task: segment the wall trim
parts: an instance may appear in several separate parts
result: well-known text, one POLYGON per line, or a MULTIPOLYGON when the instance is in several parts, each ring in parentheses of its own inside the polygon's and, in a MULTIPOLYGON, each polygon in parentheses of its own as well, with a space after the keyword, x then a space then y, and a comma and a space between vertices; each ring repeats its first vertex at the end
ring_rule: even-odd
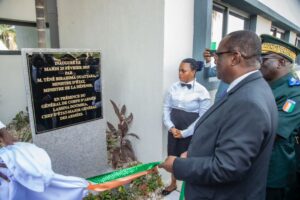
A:
POLYGON ((251 15, 259 15, 271 21, 273 25, 278 26, 286 30, 291 30, 297 33, 298 34, 300 34, 300 27, 284 17, 279 14, 264 4, 260 2, 257 0, 238 0, 240 1, 232 0, 222 0, 222 1, 240 9, 247 12, 251 15))

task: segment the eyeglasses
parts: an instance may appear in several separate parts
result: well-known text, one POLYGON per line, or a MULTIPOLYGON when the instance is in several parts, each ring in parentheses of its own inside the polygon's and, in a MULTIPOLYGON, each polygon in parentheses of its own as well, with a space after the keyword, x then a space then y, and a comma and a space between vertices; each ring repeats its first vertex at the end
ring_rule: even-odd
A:
POLYGON ((214 55, 215 56, 219 57, 224 54, 233 53, 238 53, 235 51, 224 51, 222 52, 215 52, 214 55))
MULTIPOLYGON (((234 53, 239 53, 236 51, 226 51, 222 52, 216 52, 215 51, 214 56, 219 57, 223 54, 228 54, 229 53, 233 54, 234 53)), ((248 59, 252 58, 256 56, 260 56, 260 54, 255 54, 248 56, 244 55, 241 53, 240 52, 241 57, 245 58, 243 59, 248 59)))
POLYGON ((272 60, 270 59, 275 60, 280 60, 283 58, 269 57, 262 57, 260 58, 261 64, 262 64, 268 60, 272 60))

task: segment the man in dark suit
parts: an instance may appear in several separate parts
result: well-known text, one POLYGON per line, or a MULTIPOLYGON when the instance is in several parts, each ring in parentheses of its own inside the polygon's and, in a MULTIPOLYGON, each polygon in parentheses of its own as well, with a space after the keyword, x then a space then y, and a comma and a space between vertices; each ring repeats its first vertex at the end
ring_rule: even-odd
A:
POLYGON ((264 200, 269 159, 271 154, 277 122, 277 111, 275 101, 270 88, 258 70, 260 63, 261 43, 259 38, 255 33, 248 31, 238 31, 231 33, 224 37, 220 44, 215 56, 218 78, 229 84, 226 94, 223 99, 216 103, 200 118, 195 127, 194 134, 186 155, 181 158, 170 156, 160 166, 167 170, 174 173, 176 179, 186 181, 185 196, 187 200, 199 200, 203 199, 226 200, 264 200))

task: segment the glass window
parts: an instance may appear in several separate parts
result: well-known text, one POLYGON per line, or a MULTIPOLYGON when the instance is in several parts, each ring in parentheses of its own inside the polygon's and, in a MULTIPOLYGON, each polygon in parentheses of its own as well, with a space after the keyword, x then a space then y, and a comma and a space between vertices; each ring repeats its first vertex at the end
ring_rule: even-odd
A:
POLYGON ((229 8, 218 4, 214 4, 212 15, 211 40, 211 42, 216 42, 216 46, 217 48, 222 38, 227 34, 231 32, 239 30, 243 30, 245 29, 245 25, 247 18, 241 13, 242 14, 237 13, 240 12, 232 9, 234 8, 229 8))
MULTIPOLYGON (((36 28, 35 23, 15 22, 16 23, 12 22, 6 23, 8 22, 1 23, 1 20, 0 23, 0 53, 4 51, 16 51, 16 52, 21 50, 21 48, 34 48, 38 47, 38 36, 36 28)), ((46 28, 46 46, 50 48, 50 33, 49 28, 46 28)))
POLYGON ((218 47, 219 43, 221 40, 223 36, 222 29, 223 31, 223 15, 225 15, 221 12, 216 10, 213 10, 212 17, 212 29, 211 38, 211 42, 216 42, 216 48, 218 47))
POLYGON ((244 30, 245 24, 245 19, 244 19, 240 17, 235 16, 231 14, 229 14, 228 23, 228 33, 235 31, 242 30, 244 30))
POLYGON ((296 38, 295 47, 296 45, 299 49, 300 47, 300 36, 297 36, 296 38))
POLYGON ((273 26, 272 25, 270 32, 271 35, 280 39, 284 40, 284 37, 285 31, 277 27, 273 26))

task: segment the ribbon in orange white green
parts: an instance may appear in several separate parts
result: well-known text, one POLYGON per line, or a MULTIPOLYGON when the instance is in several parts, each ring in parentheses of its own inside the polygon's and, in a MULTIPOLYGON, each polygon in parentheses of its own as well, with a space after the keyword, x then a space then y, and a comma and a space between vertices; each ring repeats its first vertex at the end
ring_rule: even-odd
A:
POLYGON ((182 182, 181 193, 180 191, 180 196, 179 200, 184 200, 185 186, 185 182, 182 182))
POLYGON ((162 162, 152 162, 154 163, 143 164, 128 168, 111 172, 97 176, 86 179, 91 183, 88 187, 89 190, 92 190, 100 192, 118 187, 125 184, 129 183, 134 179, 144 175, 149 174, 155 171, 156 170, 156 166, 160 164, 162 162))

